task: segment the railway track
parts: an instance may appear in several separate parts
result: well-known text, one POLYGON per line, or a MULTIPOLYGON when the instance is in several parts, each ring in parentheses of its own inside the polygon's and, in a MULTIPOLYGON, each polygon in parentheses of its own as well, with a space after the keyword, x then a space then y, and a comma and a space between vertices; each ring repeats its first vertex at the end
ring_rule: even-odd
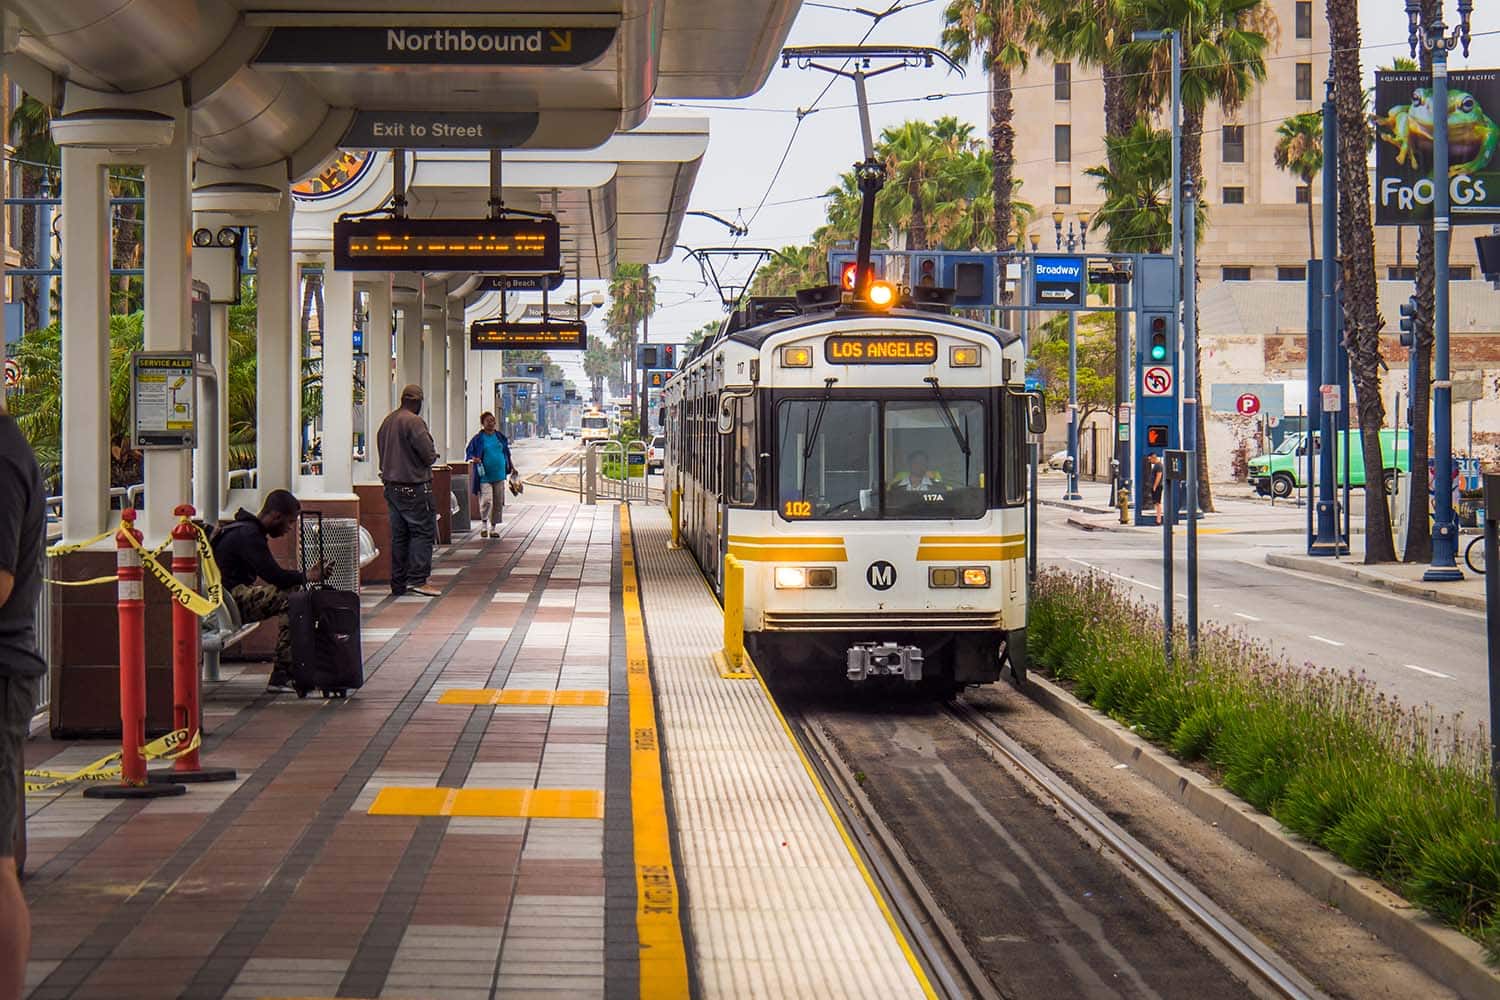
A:
POLYGON ((1130 834, 983 714, 961 701, 949 706, 888 705, 864 712, 783 702, 791 726, 939 994, 950 998, 1039 995, 1183 997, 1244 995, 1302 1000, 1328 1000, 1325 994, 1175 869, 1130 834), (1176 955, 1154 954, 1168 930, 1187 929, 1196 947, 1175 940, 1176 955), (975 870, 966 880, 952 873, 964 844, 975 870), (985 819, 965 830, 971 813, 985 819), (1110 867, 1117 885, 1104 887, 1110 867), (1154 908, 1157 928, 1143 911, 1154 908), (1020 933, 1005 934, 1007 921, 1020 933))

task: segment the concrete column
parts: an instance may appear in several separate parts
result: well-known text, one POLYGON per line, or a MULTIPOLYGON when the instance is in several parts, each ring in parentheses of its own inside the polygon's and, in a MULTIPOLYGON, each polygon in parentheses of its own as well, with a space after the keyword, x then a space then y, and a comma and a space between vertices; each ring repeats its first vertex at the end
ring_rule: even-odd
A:
POLYGON ((61 343, 63 390, 62 396, 63 542, 77 542, 102 532, 109 516, 108 491, 110 486, 109 409, 101 402, 110 399, 109 287, 108 282, 110 239, 105 157, 96 151, 64 147, 61 151, 62 195, 67 209, 62 218, 62 265, 69 279, 62 285, 61 343))
POLYGON ((322 255, 323 269, 325 313, 321 329, 323 390, 322 435, 322 465, 324 493, 329 496, 347 497, 353 493, 353 451, 354 430, 353 355, 354 289, 353 272, 333 270, 331 255, 322 255))
POLYGON ((473 432, 466 421, 467 399, 467 340, 464 319, 464 308, 461 300, 449 297, 448 304, 447 346, 448 369, 447 376, 448 409, 447 420, 448 440, 447 461, 454 462, 462 460, 467 442, 473 432))
POLYGON ((257 224, 257 338, 258 356, 257 379, 257 484, 261 496, 276 488, 292 489, 295 457, 295 402, 299 397, 294 359, 296 312, 291 223, 292 203, 288 195, 276 211, 263 214, 257 224))
POLYGON ((392 372, 393 346, 392 289, 390 275, 381 275, 370 283, 360 282, 358 286, 368 293, 370 314, 365 333, 366 373, 364 425, 354 428, 365 435, 366 459, 355 463, 355 482, 372 482, 378 480, 378 466, 374 438, 381 422, 398 404, 400 384, 392 372))
POLYGON ((393 407, 398 404, 400 390, 404 385, 422 382, 421 354, 422 296, 423 284, 420 275, 398 274, 392 278, 392 299, 397 311, 396 352, 396 371, 393 407))
POLYGON ((423 415, 427 421, 437 450, 439 463, 446 461, 447 421, 447 290, 445 281, 424 282, 422 318, 422 384, 424 392, 423 415))
MULTIPOLYGON (((145 172, 144 311, 144 348, 148 351, 185 351, 191 349, 191 248, 192 214, 191 197, 192 151, 190 117, 184 108, 177 115, 171 144, 141 155, 145 172)), ((184 449, 146 451, 144 459, 145 508, 138 523, 149 545, 165 540, 176 520, 171 511, 192 498, 192 451, 184 449)))

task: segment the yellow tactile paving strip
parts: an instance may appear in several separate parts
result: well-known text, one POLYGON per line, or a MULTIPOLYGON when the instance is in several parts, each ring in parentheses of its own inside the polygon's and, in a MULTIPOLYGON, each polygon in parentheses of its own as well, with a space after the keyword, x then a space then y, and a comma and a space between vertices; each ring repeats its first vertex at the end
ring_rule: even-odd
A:
POLYGON ((655 700, 638 585, 630 507, 621 504, 620 519, 623 617, 625 625, 631 747, 631 787, 634 859, 636 864, 640 994, 643 998, 690 997, 690 992, 676 873, 672 855, 672 842, 667 820, 661 744, 657 731, 655 700))
POLYGON ((433 816, 464 817, 554 819, 604 819, 604 795, 601 791, 586 789, 546 789, 512 788, 496 789, 386 786, 380 790, 369 810, 370 815, 433 816))
POLYGON ((438 700, 438 704, 477 705, 573 706, 604 706, 608 704, 609 692, 601 690, 558 690, 494 689, 490 688, 470 689, 446 689, 438 700))
POLYGON ((686 551, 667 551, 669 524, 664 510, 636 507, 633 512, 655 687, 665 739, 675 825, 697 972, 703 997, 921 997, 929 995, 814 783, 761 684, 721 679, 711 659, 721 640, 721 613, 686 551))

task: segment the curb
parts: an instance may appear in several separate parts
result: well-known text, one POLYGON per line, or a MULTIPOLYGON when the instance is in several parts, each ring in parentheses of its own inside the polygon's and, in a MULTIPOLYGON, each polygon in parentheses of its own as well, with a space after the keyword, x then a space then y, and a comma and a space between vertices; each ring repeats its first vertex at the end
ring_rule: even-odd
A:
POLYGON ((1038 502, 1045 505, 1097 515, 1118 514, 1117 510, 1113 508, 1100 508, 1069 501, 1041 499, 1039 497, 1038 502))
POLYGON ((1049 680, 1034 673, 1028 677, 1029 694, 1036 703, 1109 752, 1204 821, 1211 823, 1245 848, 1288 876, 1306 891, 1347 914, 1432 977, 1463 996, 1475 997, 1500 994, 1500 975, 1490 969, 1481 944, 1441 924, 1383 886, 1285 829, 1281 824, 1115 722, 1083 703, 1049 680))
POLYGON ((1068 525, 1086 531, 1101 531, 1118 533, 1129 530, 1130 526, 1122 525, 1098 524, 1073 517, 1068 517, 1065 522, 1068 525))
POLYGON ((1486 609, 1485 597, 1453 592, 1420 582, 1397 579, 1345 562, 1335 563, 1327 560, 1285 555, 1280 553, 1267 553, 1265 558, 1268 565, 1299 571, 1334 579, 1357 582, 1388 590, 1394 593, 1444 605, 1482 612, 1486 609))

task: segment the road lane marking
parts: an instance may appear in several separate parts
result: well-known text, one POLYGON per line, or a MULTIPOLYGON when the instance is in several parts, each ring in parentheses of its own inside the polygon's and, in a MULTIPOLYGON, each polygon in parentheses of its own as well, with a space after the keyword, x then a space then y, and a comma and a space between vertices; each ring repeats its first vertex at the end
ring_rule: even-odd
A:
POLYGON ((1241 612, 1234 612, 1235 615, 1244 619, 1255 622, 1259 622, 1263 620, 1256 616, 1241 612))
POLYGON ((1341 647, 1345 645, 1345 643, 1314 634, 1309 634, 1308 637, 1314 640, 1322 642, 1332 646, 1341 647))
POLYGON ((1111 577, 1125 582, 1139 585, 1154 590, 1162 590, 1160 586, 1144 581, 1106 570, 1101 567, 1073 557, 1066 557, 1071 561, 1090 569, 1103 573, 1111 577))
POLYGON ((1403 664, 1406 668, 1420 673, 1444 679, 1453 679, 1454 676, 1412 664, 1403 664))

